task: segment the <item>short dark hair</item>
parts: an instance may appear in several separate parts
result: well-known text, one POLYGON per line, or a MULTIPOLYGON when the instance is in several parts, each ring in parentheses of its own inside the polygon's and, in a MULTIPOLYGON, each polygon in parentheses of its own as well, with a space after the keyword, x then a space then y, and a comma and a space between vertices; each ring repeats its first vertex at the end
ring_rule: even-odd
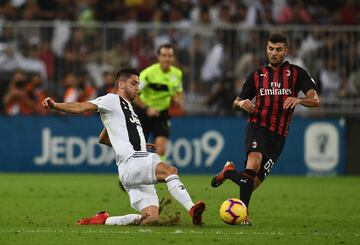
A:
POLYGON ((287 48, 289 44, 288 38, 285 34, 281 33, 272 33, 269 38, 268 41, 268 42, 275 43, 284 43, 284 44, 287 48))
POLYGON ((128 78, 132 75, 136 75, 139 76, 139 73, 137 69, 131 68, 123 68, 119 70, 118 70, 115 77, 115 80, 118 80, 120 78, 128 78))
POLYGON ((164 44, 163 44, 158 47, 157 51, 157 55, 160 55, 160 52, 162 48, 165 48, 174 49, 174 46, 172 44, 168 43, 164 44))
POLYGON ((138 70, 134 68, 127 67, 125 68, 121 68, 121 69, 117 71, 115 78, 114 85, 115 88, 118 88, 118 83, 116 82, 120 79, 128 79, 131 75, 135 75, 139 76, 139 72, 138 70))

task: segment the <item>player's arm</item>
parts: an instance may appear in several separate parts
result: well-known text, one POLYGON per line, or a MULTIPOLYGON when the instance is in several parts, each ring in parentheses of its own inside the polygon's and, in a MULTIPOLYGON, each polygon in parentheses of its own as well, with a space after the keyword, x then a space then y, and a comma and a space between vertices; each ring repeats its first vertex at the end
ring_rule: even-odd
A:
POLYGON ((171 104, 177 106, 181 107, 182 109, 184 106, 184 101, 183 84, 182 80, 183 76, 182 73, 179 69, 179 72, 177 76, 178 82, 176 86, 173 88, 175 89, 174 92, 176 92, 172 95, 171 100, 171 104))
POLYGON ((42 103, 43 106, 47 109, 53 109, 58 111, 67 112, 65 113, 79 114, 85 112, 94 111, 92 112, 97 111, 98 107, 94 104, 89 102, 76 102, 62 103, 58 103, 53 100, 49 97, 47 97, 42 103))
POLYGON ((283 109, 291 109, 295 108, 295 106, 299 104, 304 106, 307 107, 315 107, 319 106, 320 103, 318 95, 316 91, 317 87, 316 83, 313 78, 311 78, 309 74, 304 69, 299 67, 298 81, 299 81, 300 90, 304 92, 305 96, 305 97, 298 98, 294 97, 289 97, 285 100, 283 105, 283 109))
POLYGON ((246 79, 242 88, 242 90, 239 96, 234 100, 233 104, 233 108, 236 109, 241 109, 246 111, 249 113, 253 113, 255 110, 255 106, 253 102, 251 100, 255 95, 255 90, 254 81, 255 76, 258 76, 257 73, 251 73, 246 79))
POLYGON ((311 89, 306 92, 305 97, 299 98, 292 97, 288 97, 285 101, 283 105, 283 108, 286 109, 291 108, 291 109, 295 108, 295 106, 299 104, 308 107, 315 107, 319 106, 320 102, 318 95, 315 89, 311 89))
POLYGON ((107 132, 106 128, 103 128, 99 136, 99 143, 102 144, 109 146, 112 146, 107 132))
POLYGON ((255 106, 252 102, 251 100, 247 99, 242 99, 239 97, 238 97, 234 100, 233 104, 233 108, 236 109, 241 109, 246 111, 250 113, 253 113, 255 110, 255 106))

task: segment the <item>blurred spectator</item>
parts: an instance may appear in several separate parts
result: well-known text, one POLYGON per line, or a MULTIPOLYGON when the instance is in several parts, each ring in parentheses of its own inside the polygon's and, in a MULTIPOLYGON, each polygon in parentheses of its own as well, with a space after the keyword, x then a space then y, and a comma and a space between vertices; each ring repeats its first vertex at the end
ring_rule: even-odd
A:
POLYGON ((100 52, 95 52, 90 59, 91 61, 85 65, 85 68, 89 76, 89 77, 97 89, 101 88, 103 85, 103 76, 104 72, 105 72, 113 70, 113 67, 103 62, 102 57, 100 52))
POLYGON ((63 101, 66 102, 84 102, 92 99, 96 97, 96 91, 94 87, 89 84, 90 83, 86 81, 86 79, 80 76, 80 77, 76 75, 73 73, 69 73, 65 76, 64 81, 65 91, 63 101))
POLYGON ((38 58, 45 64, 46 68, 46 72, 48 80, 52 80, 54 79, 55 71, 55 56, 51 49, 50 44, 50 42, 46 40, 42 40, 42 42, 38 45, 40 45, 38 48, 38 58))
POLYGON ((26 75, 22 70, 16 70, 11 80, 7 91, 3 98, 3 101, 5 110, 5 114, 10 115, 19 115, 42 114, 46 114, 46 111, 42 109, 41 102, 46 96, 41 87, 42 82, 39 74, 34 74, 29 82, 26 75))
POLYGON ((51 20, 55 19, 56 15, 56 12, 59 11, 59 1, 55 0, 37 0, 37 3, 40 10, 39 13, 38 13, 41 20, 51 20))
POLYGON ((336 59, 331 57, 330 57, 325 60, 324 68, 320 70, 319 79, 321 90, 321 95, 327 99, 327 101, 332 102, 337 99, 340 89, 342 81, 336 63, 336 59))
POLYGON ((292 38, 290 42, 290 47, 288 55, 286 56, 286 60, 287 60, 291 63, 299 66, 305 69, 305 70, 309 70, 308 69, 304 62, 302 57, 299 54, 299 50, 301 40, 300 40, 293 38, 292 38))
POLYGON ((327 3, 323 4, 324 1, 320 0, 307 0, 306 2, 307 8, 312 20, 312 24, 332 24, 333 22, 333 18, 328 8, 327 9, 326 4, 327 3))
POLYGON ((218 14, 218 21, 215 23, 218 25, 222 25, 231 24, 231 20, 232 16, 231 14, 231 10, 229 6, 225 4, 221 4, 219 7, 218 14))
POLYGON ((205 54, 203 44, 203 40, 199 35, 195 35, 190 49, 190 57, 194 58, 193 59, 192 61, 193 63, 192 64, 190 59, 189 62, 192 65, 191 73, 192 79, 189 79, 190 81, 193 80, 194 82, 198 82, 202 79, 200 79, 200 75, 201 67, 205 60, 205 54))
POLYGON ((0 17, 1 19, 12 20, 16 20, 17 18, 17 9, 10 3, 13 1, 9 0, 3 0, 1 1, 0 2, 0 17))
POLYGON ((16 69, 18 68, 19 59, 19 55, 18 54, 14 49, 13 44, 6 44, 2 43, 4 44, 0 44, 0 72, 12 72, 16 69))
POLYGON ((212 84, 215 80, 220 78, 223 74, 223 63, 225 55, 224 45, 223 44, 221 38, 222 40, 222 35, 219 31, 217 32, 218 36, 217 41, 214 46, 210 49, 206 56, 205 60, 201 68, 201 74, 200 72, 201 81, 205 82, 206 83, 211 87, 211 82, 212 84))
POLYGON ((87 26, 95 21, 95 8, 96 0, 84 0, 80 1, 77 1, 77 7, 75 13, 76 16, 75 17, 80 24, 87 25, 87 26))
POLYGON ((22 12, 21 10, 22 16, 21 14, 21 19, 28 20, 38 20, 40 16, 40 10, 38 5, 36 1, 32 0, 29 0, 25 1, 23 6, 22 7, 22 12))
POLYGON ((43 81, 41 77, 40 73, 34 73, 30 75, 30 83, 26 88, 28 92, 28 93, 35 103, 34 107, 35 113, 41 115, 45 115, 49 113, 49 111, 45 109, 42 105, 42 101, 49 95, 44 91, 43 86, 43 81))
POLYGON ((236 10, 233 16, 232 17, 232 22, 241 25, 239 26, 243 25, 246 19, 247 11, 247 7, 244 3, 240 2, 236 5, 236 10))
POLYGON ((114 42, 112 47, 104 52, 104 61, 112 67, 117 68, 130 63, 131 57, 130 51, 128 47, 123 42, 119 41, 118 42, 114 42))
POLYGON ((212 108, 212 111, 216 111, 219 115, 226 116, 232 115, 236 112, 232 108, 233 100, 239 95, 242 86, 242 82, 232 77, 228 77, 230 78, 225 78, 214 84, 210 91, 210 93, 206 100, 206 104, 212 108))
POLYGON ((102 86, 98 91, 98 96, 106 95, 108 93, 113 93, 114 91, 114 76, 113 71, 105 71, 102 75, 102 79, 103 81, 102 86))
POLYGON ((279 18, 278 19, 279 23, 284 24, 309 24, 311 21, 311 17, 309 13, 305 7, 304 8, 304 4, 303 0, 288 0, 288 2, 282 9, 279 14, 279 18))
POLYGON ((202 9, 208 9, 210 22, 215 23, 218 21, 218 10, 217 6, 214 5, 212 0, 199 0, 197 4, 191 11, 190 16, 191 20, 195 23, 199 23, 200 22, 202 9))
POLYGON ((344 25, 354 25, 359 23, 358 13, 359 9, 355 0, 346 0, 342 7, 340 9, 338 13, 338 15, 339 21, 338 19, 339 24, 344 25))
POLYGON ((272 11, 272 0, 254 0, 248 8, 246 19, 243 25, 245 27, 252 27, 256 25, 260 25, 267 24, 268 16, 267 18, 266 8, 271 9, 271 13, 272 11))
POLYGON ((144 3, 137 6, 137 13, 138 13, 137 17, 138 21, 143 22, 149 22, 153 20, 154 13, 157 8, 157 0, 145 0, 142 2, 144 3))
POLYGON ((349 81, 348 79, 347 95, 351 97, 360 97, 360 69, 358 69, 356 70, 350 74, 349 81))
POLYGON ((54 27, 52 39, 51 44, 51 48, 55 55, 58 57, 62 58, 64 55, 65 46, 69 39, 70 39, 71 33, 70 23, 66 21, 61 21, 57 20, 59 21, 54 21, 54 27))
POLYGON ((210 10, 208 6, 202 6, 200 9, 200 18, 197 24, 196 25, 195 34, 199 36, 202 40, 202 46, 203 50, 208 50, 212 47, 214 40, 215 35, 214 31, 212 27, 212 22, 210 16, 210 10))
POLYGON ((24 56, 23 57, 20 53, 18 63, 19 68, 27 72, 38 72, 40 75, 42 80, 46 82, 47 82, 47 75, 45 63, 40 59, 40 49, 39 51, 40 40, 37 38, 30 40, 30 42, 28 43, 24 52, 24 56))
POLYGON ((65 75, 64 79, 63 84, 65 88, 64 97, 63 95, 63 100, 65 103, 69 102, 73 102, 78 100, 79 94, 78 87, 77 89, 78 84, 78 80, 77 76, 73 73, 69 73, 65 75))
POLYGON ((260 60, 257 56, 257 55, 251 52, 247 52, 247 53, 242 54, 235 64, 235 68, 234 75, 235 79, 241 81, 245 81, 247 76, 250 71, 254 71, 260 64, 260 60))
POLYGON ((68 42, 67 42, 65 47, 63 61, 62 65, 65 73, 73 72, 77 72, 83 68, 87 60, 90 53, 84 30, 79 28, 73 30, 72 36, 68 42))

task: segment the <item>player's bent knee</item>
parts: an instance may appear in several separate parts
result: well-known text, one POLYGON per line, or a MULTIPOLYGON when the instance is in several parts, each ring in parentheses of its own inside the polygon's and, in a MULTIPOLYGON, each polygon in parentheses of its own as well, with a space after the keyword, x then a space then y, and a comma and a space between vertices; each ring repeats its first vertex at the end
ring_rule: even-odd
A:
POLYGON ((176 174, 178 173, 177 168, 172 166, 170 166, 169 171, 169 175, 176 174))
POLYGON ((148 224, 148 225, 152 224, 156 224, 159 220, 159 211, 157 206, 151 206, 144 208, 141 212, 142 216, 141 220, 141 224, 148 224))

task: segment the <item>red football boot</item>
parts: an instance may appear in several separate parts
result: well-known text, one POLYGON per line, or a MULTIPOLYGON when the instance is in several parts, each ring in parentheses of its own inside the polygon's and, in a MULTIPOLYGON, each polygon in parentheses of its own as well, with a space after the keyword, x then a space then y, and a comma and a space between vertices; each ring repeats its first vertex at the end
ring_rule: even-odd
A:
POLYGON ((106 220, 109 216, 108 212, 102 211, 100 212, 94 216, 93 217, 83 218, 79 220, 78 220, 76 224, 81 225, 99 225, 104 224, 106 220))
POLYGON ((224 166, 222 170, 214 177, 213 177, 211 182, 211 186, 215 188, 216 187, 220 186, 225 181, 225 177, 224 175, 225 171, 230 170, 235 170, 235 164, 233 162, 229 161, 227 161, 224 166))
POLYGON ((192 218, 192 221, 195 226, 201 226, 203 224, 202 221, 202 215, 205 209, 205 203, 203 201, 199 201, 190 209, 189 213, 192 218))

